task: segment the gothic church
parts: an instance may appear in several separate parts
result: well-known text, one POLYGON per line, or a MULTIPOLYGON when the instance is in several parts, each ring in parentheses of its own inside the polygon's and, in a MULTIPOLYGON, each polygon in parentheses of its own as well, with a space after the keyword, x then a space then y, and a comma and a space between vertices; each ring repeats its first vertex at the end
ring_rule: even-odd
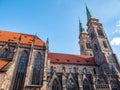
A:
POLYGON ((93 17, 90 11, 86 5, 87 19, 87 30, 84 29, 81 22, 79 20, 79 32, 80 30, 79 38, 79 42, 81 55, 66 54, 49 52, 49 44, 48 39, 46 42, 42 41, 39 37, 35 35, 25 34, 13 32, 4 31, 0 30, 0 90, 120 90, 120 66, 118 60, 118 59, 112 50, 112 49, 106 36, 105 31, 102 25, 97 18, 93 17))

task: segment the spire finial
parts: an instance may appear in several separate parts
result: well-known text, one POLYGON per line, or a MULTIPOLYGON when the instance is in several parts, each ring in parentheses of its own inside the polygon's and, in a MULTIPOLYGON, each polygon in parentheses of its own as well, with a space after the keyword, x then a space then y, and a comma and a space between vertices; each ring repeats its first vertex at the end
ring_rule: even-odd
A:
POLYGON ((21 33, 18 39, 18 43, 17 41, 18 46, 20 46, 20 43, 22 38, 22 34, 21 33))
POLYGON ((88 21, 92 18, 94 18, 92 14, 87 6, 86 2, 85 4, 86 8, 87 20, 88 21))
POLYGON ((79 32, 80 34, 86 31, 84 30, 86 29, 84 29, 82 24, 79 18, 79 32))
POLYGON ((49 38, 47 38, 46 43, 49 44, 49 38))
POLYGON ((46 44, 47 49, 49 52, 49 39, 47 37, 46 44))

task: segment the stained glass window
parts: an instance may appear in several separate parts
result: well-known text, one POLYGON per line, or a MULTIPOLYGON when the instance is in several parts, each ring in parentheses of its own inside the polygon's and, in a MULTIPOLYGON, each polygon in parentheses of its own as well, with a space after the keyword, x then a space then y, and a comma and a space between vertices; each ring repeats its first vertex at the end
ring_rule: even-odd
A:
POLYGON ((14 85, 12 90, 22 90, 23 89, 25 77, 26 71, 28 60, 28 55, 27 51, 23 51, 20 57, 18 67, 15 78, 14 85))
POLYGON ((41 85, 41 79, 42 75, 41 77, 41 71, 42 61, 42 57, 40 52, 38 52, 35 57, 34 65, 33 70, 32 83, 32 84, 37 85, 41 85))

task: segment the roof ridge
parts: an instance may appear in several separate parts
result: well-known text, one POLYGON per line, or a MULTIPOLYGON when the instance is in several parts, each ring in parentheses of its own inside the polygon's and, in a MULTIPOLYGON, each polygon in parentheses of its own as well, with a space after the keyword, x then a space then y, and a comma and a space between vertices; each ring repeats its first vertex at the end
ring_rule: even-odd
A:
POLYGON ((74 54, 63 53, 53 52, 47 52, 49 53, 54 54, 58 54, 69 55, 80 56, 91 57, 95 57, 93 56, 84 55, 74 54))

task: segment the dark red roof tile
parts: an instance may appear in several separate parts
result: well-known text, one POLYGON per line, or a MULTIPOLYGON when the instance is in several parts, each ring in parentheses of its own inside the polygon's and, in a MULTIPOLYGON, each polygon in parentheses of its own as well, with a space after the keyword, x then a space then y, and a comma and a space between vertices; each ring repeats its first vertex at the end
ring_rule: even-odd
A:
POLYGON ((18 42, 20 35, 21 35, 21 42, 19 43, 26 44, 31 44, 34 37, 35 37, 35 44, 33 45, 42 46, 44 45, 44 43, 41 39, 36 36, 28 34, 24 34, 13 32, 4 31, 0 30, 0 41, 3 41, 8 42, 8 41, 16 43, 18 42))
POLYGON ((49 62, 54 63, 67 64, 74 64, 87 65, 96 65, 95 61, 93 56, 88 56, 78 55, 68 54, 54 53, 48 53, 48 59, 49 57, 51 61, 49 62))

